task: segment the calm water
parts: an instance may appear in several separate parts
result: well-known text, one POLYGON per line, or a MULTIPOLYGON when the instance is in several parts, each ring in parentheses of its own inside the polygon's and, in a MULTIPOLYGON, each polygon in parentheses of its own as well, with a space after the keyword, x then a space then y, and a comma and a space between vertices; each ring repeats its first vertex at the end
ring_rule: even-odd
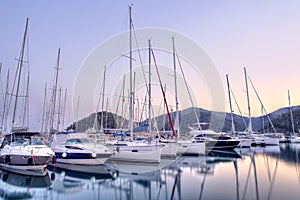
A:
POLYGON ((36 177, 13 173, 1 170, 0 195, 3 199, 19 199, 23 198, 34 199, 118 199, 122 200, 133 199, 188 199, 241 199, 276 199, 280 200, 285 199, 300 199, 300 144, 280 144, 280 147, 258 147, 236 152, 215 153, 209 156, 191 157, 182 156, 174 160, 163 159, 161 165, 144 165, 120 163, 108 163, 107 165, 98 167, 98 173, 87 173, 95 169, 82 169, 87 172, 77 172, 64 170, 57 167, 48 169, 48 174, 43 177, 36 177))

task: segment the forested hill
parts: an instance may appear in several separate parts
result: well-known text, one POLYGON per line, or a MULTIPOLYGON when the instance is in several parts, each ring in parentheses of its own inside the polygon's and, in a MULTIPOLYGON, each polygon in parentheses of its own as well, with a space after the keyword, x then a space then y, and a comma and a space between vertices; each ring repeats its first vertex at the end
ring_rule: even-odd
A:
MULTIPOLYGON (((194 125, 197 121, 194 113, 197 113, 200 123, 205 123, 210 124, 210 128, 211 128, 217 131, 222 131, 226 132, 231 130, 231 121, 230 114, 225 112, 219 112, 211 111, 200 108, 195 108, 195 112, 192 107, 179 112, 180 124, 180 128, 182 132, 189 132, 189 127, 194 125), (223 120, 225 117, 225 121, 223 120)), ((95 119, 95 113, 92 114, 80 120, 76 123, 76 127, 77 131, 84 131, 97 125, 99 129, 101 122, 102 117, 103 119, 103 126, 109 128, 124 128, 128 127, 128 121, 122 117, 116 115, 109 112, 103 112, 103 118, 101 112, 97 112, 97 119, 95 119)), ((292 132, 292 125, 291 121, 290 110, 288 107, 284 107, 277 110, 273 112, 268 115, 272 122, 277 132, 290 133, 292 132)), ((259 132, 266 131, 273 132, 272 128, 267 116, 266 115, 258 117, 253 117, 252 119, 253 131, 257 131, 259 132)), ((236 131, 241 131, 245 130, 248 125, 249 121, 248 117, 233 114, 234 122, 236 131)), ((167 115, 161 115, 156 118, 157 126, 159 130, 170 130, 170 127, 167 115)), ((293 106, 292 109, 295 130, 297 133, 300 128, 300 106, 293 106)), ((175 113, 171 113, 172 121, 174 121, 175 113)), ((73 124, 68 127, 72 129, 73 124)), ((142 124, 146 122, 141 122, 142 124)))

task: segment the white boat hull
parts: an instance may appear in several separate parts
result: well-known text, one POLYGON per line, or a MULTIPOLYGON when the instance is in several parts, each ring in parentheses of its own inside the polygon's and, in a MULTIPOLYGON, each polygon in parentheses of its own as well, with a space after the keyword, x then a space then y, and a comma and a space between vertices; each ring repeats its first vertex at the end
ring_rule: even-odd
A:
POLYGON ((34 145, 20 146, 16 146, 6 145, 1 149, 0 154, 0 164, 1 168, 14 172, 23 174, 34 175, 44 175, 45 168, 52 159, 54 155, 54 153, 50 148, 45 145, 34 145))
POLYGON ((252 144, 252 140, 250 139, 240 139, 240 143, 238 147, 241 148, 250 148, 252 144))
POLYGON ((77 158, 72 159, 62 158, 57 158, 57 163, 71 164, 82 165, 95 165, 104 164, 109 158, 108 156, 107 158, 95 159, 97 158, 79 159, 75 159, 77 158))
POLYGON ((277 138, 261 137, 254 137, 256 138, 252 138, 252 142, 251 146, 278 146, 279 144, 279 139, 277 138))
POLYGON ((178 148, 177 155, 205 155, 205 144, 204 142, 200 142, 184 141, 178 141, 178 148))
POLYGON ((162 148, 161 155, 163 157, 176 157, 178 149, 179 148, 177 143, 176 142, 172 142, 170 143, 164 143, 165 146, 162 148))
POLYGON ((139 150, 135 148, 131 148, 131 150, 128 149, 128 146, 126 149, 120 148, 117 150, 116 154, 110 157, 109 160, 117 161, 132 162, 137 162, 156 163, 160 163, 161 159, 161 148, 155 149, 157 150, 147 151, 139 150))
POLYGON ((290 143, 300 143, 300 137, 292 137, 288 139, 290 143))

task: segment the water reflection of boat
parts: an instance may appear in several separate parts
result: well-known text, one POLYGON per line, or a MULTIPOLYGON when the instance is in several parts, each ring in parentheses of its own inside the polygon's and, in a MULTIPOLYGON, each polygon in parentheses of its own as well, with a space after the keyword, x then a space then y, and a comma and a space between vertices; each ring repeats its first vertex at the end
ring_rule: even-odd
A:
POLYGON ((1 188, 0 189, 0 197, 3 199, 30 199, 34 196, 32 194, 27 191, 8 191, 1 188))
POLYGON ((24 187, 37 188, 49 187, 51 184, 50 178, 48 174, 48 173, 44 176, 34 176, 26 175, 18 173, 14 173, 10 171, 2 170, 1 173, 1 180, 6 183, 16 186, 24 187))
POLYGON ((105 188, 103 191, 114 194, 114 198, 117 199, 160 199, 159 197, 164 190, 164 185, 165 183, 162 178, 162 169, 169 164, 171 165, 174 161, 174 160, 161 159, 161 163, 143 163, 121 162, 115 162, 109 161, 104 164, 116 173, 116 178, 111 182, 106 182, 101 185, 105 188))
POLYGON ((140 174, 147 173, 159 170, 171 164, 176 160, 172 159, 161 159, 161 162, 159 163, 136 163, 128 162, 110 161, 110 160, 105 163, 105 166, 115 171, 123 172, 131 174, 140 174))
POLYGON ((74 177, 75 178, 91 180, 91 179, 95 180, 99 180, 112 178, 112 174, 102 165, 82 165, 68 164, 58 163, 54 166, 48 166, 47 169, 53 173, 60 174, 64 174, 64 176, 74 177))
POLYGON ((34 176, 25 174, 10 172, 12 171, 1 170, 0 175, 1 173, 0 190, 0 197, 3 199, 29 199, 33 198, 33 194, 35 193, 31 190, 34 189, 40 189, 38 190, 45 188, 45 191, 51 184, 50 178, 47 172, 45 176, 34 176))
POLYGON ((56 176, 56 177, 51 186, 52 190, 58 193, 63 193, 63 194, 67 193, 71 193, 78 192, 81 190, 85 183, 79 180, 74 180, 67 177, 66 177, 64 173, 60 174, 62 175, 56 176))
POLYGON ((213 174, 214 165, 207 165, 206 159, 208 158, 205 156, 198 157, 192 156, 184 156, 179 159, 181 160, 178 160, 178 167, 182 169, 185 168, 187 168, 196 169, 197 173, 203 174, 207 173, 208 174, 213 174))
POLYGON ((212 150, 208 152, 207 151, 207 156, 212 157, 219 157, 224 159, 229 158, 242 158, 242 157, 239 151, 237 151, 234 149, 232 150, 212 150))
POLYGON ((108 180, 112 179, 112 174, 102 165, 95 165, 93 166, 83 165, 61 164, 54 166, 48 166, 48 170, 53 174, 55 174, 55 178, 51 186, 53 191, 59 194, 68 194, 76 192, 80 192, 84 188, 90 188, 88 187, 102 182, 108 180))
POLYGON ((281 150, 281 147, 277 146, 267 146, 265 147, 253 147, 246 149, 239 149, 237 150, 241 155, 246 156, 253 154, 253 153, 258 154, 267 154, 265 153, 272 154, 280 154, 281 150))

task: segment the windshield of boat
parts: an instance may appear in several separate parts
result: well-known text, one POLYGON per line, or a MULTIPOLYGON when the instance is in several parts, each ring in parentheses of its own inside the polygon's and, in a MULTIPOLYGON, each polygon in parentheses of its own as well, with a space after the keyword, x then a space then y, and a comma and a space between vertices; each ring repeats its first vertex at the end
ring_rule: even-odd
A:
POLYGON ((16 141, 11 142, 11 146, 26 146, 30 144, 30 140, 27 138, 19 138, 15 140, 16 141))
POLYGON ((11 145, 14 146, 20 146, 35 145, 44 145, 43 140, 42 142, 41 138, 37 137, 32 137, 31 139, 27 138, 15 138, 15 140, 11 142, 11 145))
POLYGON ((68 139, 66 143, 70 145, 70 144, 74 145, 75 144, 85 144, 90 143, 90 140, 87 138, 71 138, 73 139, 68 139))
POLYGON ((31 145, 44 145, 44 143, 41 138, 37 137, 38 138, 33 137, 35 138, 31 138, 31 145))

